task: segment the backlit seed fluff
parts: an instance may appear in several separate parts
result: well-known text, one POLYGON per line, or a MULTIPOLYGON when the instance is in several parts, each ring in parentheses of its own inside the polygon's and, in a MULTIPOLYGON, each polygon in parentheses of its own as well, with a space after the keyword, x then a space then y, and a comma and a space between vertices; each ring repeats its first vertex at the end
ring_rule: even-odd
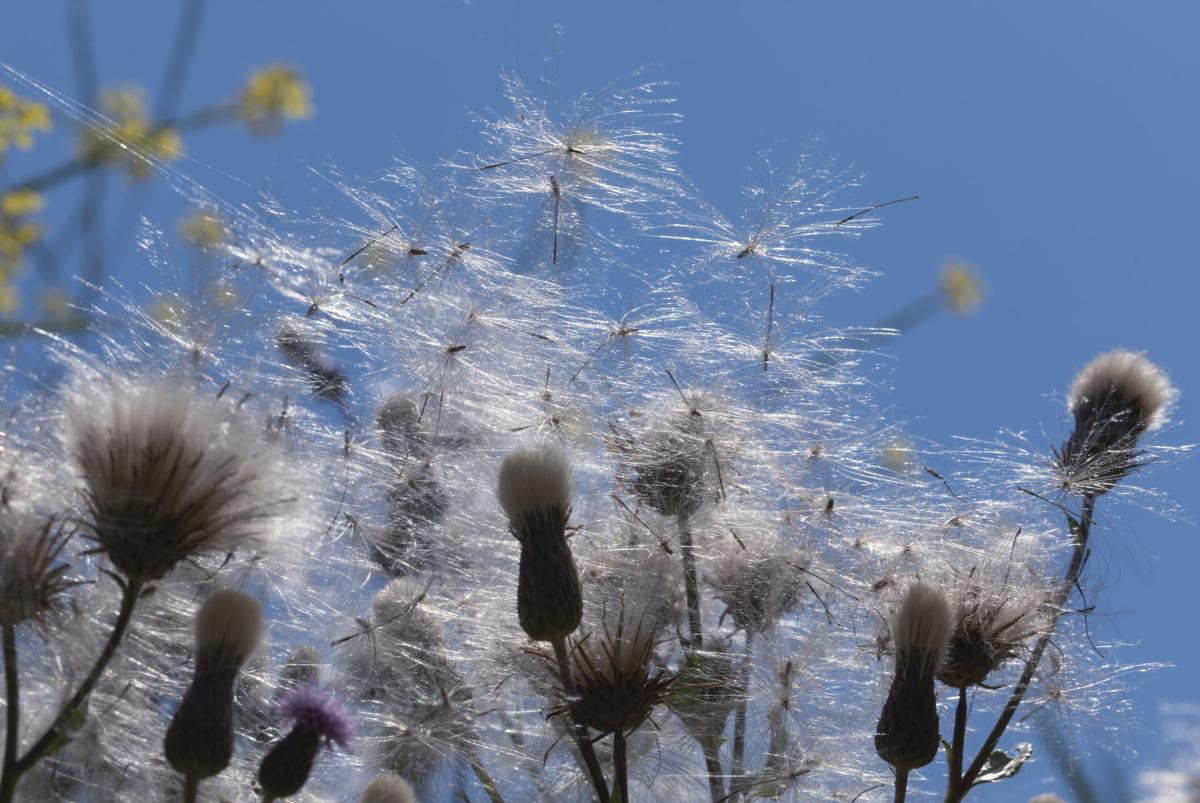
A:
POLYGON ((164 577, 178 562, 201 553, 231 551, 256 537, 274 508, 266 490, 262 455, 256 435, 220 413, 219 402, 164 383, 129 385, 114 383, 105 389, 79 388, 68 407, 68 445, 81 476, 88 512, 85 533, 106 554, 118 572, 136 584, 164 577))
POLYGON ((409 782, 399 776, 388 773, 381 773, 373 778, 364 790, 360 798, 360 803, 419 803, 415 791, 409 782))
POLYGON ((196 616, 195 675, 167 730, 164 746, 166 758, 176 771, 195 781, 217 775, 227 767, 232 757, 234 745, 233 722, 234 685, 238 672, 257 647, 262 633, 261 606, 253 596, 231 589, 218 589, 208 598, 196 616))
POLYGON ((15 626, 30 621, 44 625, 46 616, 58 609, 72 583, 67 576, 70 566, 59 559, 70 535, 56 519, 40 519, 28 513, 5 506, 0 509, 0 625, 15 626))
POLYGON ((942 591, 918 581, 909 588, 892 626, 892 634, 895 647, 895 669, 889 692, 878 721, 874 740, 877 754, 898 770, 906 771, 924 766, 936 757, 940 742, 934 676, 942 659, 951 625, 950 609, 942 591))
POLYGON ((510 529, 521 545, 518 587, 518 618, 523 631, 533 640, 554 641, 574 632, 583 616, 582 592, 578 574, 566 537, 566 526, 570 511, 571 481, 570 466, 562 452, 554 448, 540 448, 516 452, 505 459, 500 469, 498 485, 498 498, 510 521, 510 529))
POLYGON ((1074 430, 1057 454, 1064 473, 1064 484, 1073 490, 1091 496, 1103 495, 1138 465, 1137 441, 1143 433, 1160 427, 1165 420, 1175 394, 1166 373, 1140 353, 1123 350, 1117 350, 1097 356, 1076 376, 1068 396, 1068 407, 1075 420, 1074 430))

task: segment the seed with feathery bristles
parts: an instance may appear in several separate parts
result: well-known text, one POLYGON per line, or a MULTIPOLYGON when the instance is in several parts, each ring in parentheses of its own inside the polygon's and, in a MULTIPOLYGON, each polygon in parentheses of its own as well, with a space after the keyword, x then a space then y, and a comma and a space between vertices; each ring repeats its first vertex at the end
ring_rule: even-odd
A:
POLYGON ((918 582, 908 589, 892 627, 895 650, 895 670, 889 692, 877 724, 874 742, 878 756, 898 770, 906 771, 924 766, 935 758, 940 744, 934 677, 943 655, 951 621, 949 606, 942 592, 933 586, 918 582))
POLYGON ((167 730, 164 747, 168 763, 192 783, 218 774, 228 766, 233 754, 233 691, 238 671, 258 645, 262 633, 261 608, 256 598, 232 589, 219 589, 210 596, 196 617, 195 675, 167 730))
POLYGON ((16 626, 31 621, 44 626, 48 615, 58 610, 67 591, 74 584, 67 577, 70 566, 59 559, 71 534, 56 518, 39 519, 31 514, 6 506, 0 509, 0 626, 16 626))
POLYGON ((731 548, 713 564, 712 582, 737 627, 749 633, 758 633, 774 624, 784 614, 796 607, 800 602, 803 579, 799 555, 793 554, 783 543, 756 545, 749 550, 738 547, 731 548))
POLYGON ((944 657, 938 672, 938 679, 954 688, 982 685, 990 674, 1015 655, 1024 640, 1036 634, 1036 618, 1038 610, 1036 600, 1003 585, 992 587, 983 573, 973 570, 959 580, 952 593, 952 626, 944 657))
POLYGON ((1160 427, 1176 394, 1165 372, 1140 353, 1123 350, 1115 350, 1096 357, 1074 379, 1068 398, 1068 408, 1076 422, 1071 435, 1058 452, 1058 462, 1064 474, 1064 485, 1088 496, 1100 496, 1140 465, 1137 443, 1142 434, 1160 427))
POLYGON ((220 416, 216 404, 165 384, 114 385, 98 397, 79 394, 69 407, 70 445, 82 477, 88 513, 85 532, 125 578, 138 585, 164 576, 179 562, 200 553, 232 550, 254 538, 277 505, 264 499, 265 470, 255 434, 220 416))
POLYGON ((409 782, 399 776, 388 773, 381 773, 373 778, 364 790, 360 798, 360 803, 419 803, 415 791, 409 782))
POLYGON ((263 759, 258 772, 258 779, 265 803, 294 794, 303 788, 309 777, 315 758, 321 747, 333 742, 345 748, 352 736, 353 725, 349 715, 336 700, 310 687, 301 687, 287 694, 282 702, 281 708, 283 715, 293 721, 291 731, 273 746, 263 759))
POLYGON ((511 531, 521 545, 518 587, 518 617, 522 628, 531 639, 549 641, 567 636, 577 628, 582 617, 582 592, 577 570, 567 541, 565 529, 570 514, 571 480, 570 467, 563 453, 556 448, 547 447, 516 452, 506 458, 499 471, 498 498, 509 519, 511 531))
POLYGON ((696 511, 702 504, 705 474, 705 456, 703 442, 684 434, 659 432, 653 434, 644 441, 633 446, 625 461, 626 483, 640 502, 666 516, 686 516, 696 511))

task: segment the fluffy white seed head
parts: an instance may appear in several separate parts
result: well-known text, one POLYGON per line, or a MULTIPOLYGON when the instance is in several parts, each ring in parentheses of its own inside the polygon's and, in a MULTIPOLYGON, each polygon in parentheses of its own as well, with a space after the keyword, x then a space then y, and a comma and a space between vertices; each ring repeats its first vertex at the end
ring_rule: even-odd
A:
POLYGON ((227 669, 236 669, 241 667, 256 648, 261 638, 263 629, 261 607, 257 599, 245 593, 231 589, 217 589, 205 602, 198 613, 195 622, 196 648, 196 665, 198 670, 227 669))
POLYGON ((15 626, 31 621, 44 625, 46 615, 58 609, 72 583, 67 576, 70 566, 60 558, 68 540, 68 532, 55 519, 40 519, 32 514, 9 506, 0 506, 0 625, 15 626))
POLYGON ((418 803, 415 791, 409 782, 399 776, 388 773, 382 773, 375 776, 365 788, 360 798, 360 803, 418 803))
POLYGON ((1154 430, 1163 424, 1176 393, 1166 373, 1142 353, 1118 349, 1097 356, 1076 375, 1068 396, 1067 408, 1077 419, 1088 406, 1103 404, 1109 398, 1120 410, 1131 410, 1147 431, 1154 430))
POLYGON ((537 528, 530 525, 534 522, 565 521, 569 510, 572 490, 571 466, 561 449, 547 446, 515 452, 505 459, 500 468, 497 493, 501 505, 511 522, 515 533, 521 538, 537 534, 537 528))
POLYGON ((265 486, 264 450, 255 433, 224 414, 219 403, 166 383, 127 384, 114 382, 107 388, 78 387, 68 405, 68 447, 80 472, 88 511, 86 532, 122 575, 138 583, 159 579, 184 559, 201 553, 231 551, 255 538, 278 504, 265 486))
POLYGON ((951 611, 945 596, 937 587, 917 581, 907 591, 893 625, 893 636, 896 653, 896 664, 898 671, 902 668, 917 668, 923 674, 933 672, 941 661, 951 628, 951 611))

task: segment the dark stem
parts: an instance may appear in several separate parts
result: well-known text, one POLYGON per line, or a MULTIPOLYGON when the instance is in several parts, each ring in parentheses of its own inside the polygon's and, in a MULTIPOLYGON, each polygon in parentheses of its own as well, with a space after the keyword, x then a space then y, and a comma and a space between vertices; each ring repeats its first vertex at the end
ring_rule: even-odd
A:
POLYGON ((622 730, 618 729, 614 734, 614 761, 617 785, 620 791, 620 803, 629 803, 627 760, 627 748, 625 736, 622 730))
POLYGON ((195 803, 198 799, 198 791, 200 779, 188 774, 185 778, 183 793, 183 803, 195 803))
POLYGON ((896 769, 894 803, 904 803, 906 796, 909 770, 896 769))
POLYGON ((1045 632, 1039 639, 1026 663, 1026 667, 1006 704, 1004 709, 972 763, 962 778, 962 782, 953 794, 947 793, 946 803, 956 803, 964 798, 981 772, 1023 700, 1042 657, 1049 644, 1063 611, 1063 607, 1078 580, 1084 564, 1094 514, 1095 496, 1085 496, 1078 528, 1075 530, 1072 558, 1064 577, 1052 600, 1050 620, 1045 632))
POLYGON ((731 792, 735 801, 740 798, 743 786, 741 777, 743 772, 748 698, 753 655, 753 632, 747 629, 742 664, 740 670, 739 694, 741 695, 735 715, 735 724, 732 763, 731 764, 731 792))
POLYGON ((15 625, 7 624, 3 628, 3 653, 6 694, 6 735, 3 768, 0 772, 0 799, 6 800, 11 799, 15 791, 17 777, 14 771, 18 748, 19 720, 19 681, 15 634, 15 625))
POLYGON ((609 791, 586 727, 578 718, 575 712, 575 704, 579 696, 567 656, 565 639, 560 637, 551 641, 559 668, 561 680, 568 699, 568 707, 574 726, 574 737, 600 803, 609 803, 609 791))
MULTIPOLYGON (((75 717, 111 661, 127 630, 142 589, 141 583, 126 581, 123 591, 118 616, 104 648, 81 685, 42 735, 14 765, 14 782, 55 748, 61 745, 63 739, 69 739, 68 724, 75 717)), ((0 803, 12 803, 12 794, 0 797, 0 803)))
POLYGON ((705 740, 702 744, 708 778, 708 782, 712 803, 718 803, 726 799, 721 767, 719 757, 719 751, 712 742, 705 740))
POLYGON ((948 788, 952 793, 956 793, 962 783, 962 772, 968 711, 967 696, 967 688, 964 686, 959 688, 959 695, 956 709, 954 729, 948 773, 948 788))
POLYGON ((694 547, 687 514, 679 514, 678 519, 681 558, 683 563, 686 599, 688 611, 689 633, 691 642, 688 648, 692 651, 702 649, 703 645, 700 610, 700 604, 694 547))

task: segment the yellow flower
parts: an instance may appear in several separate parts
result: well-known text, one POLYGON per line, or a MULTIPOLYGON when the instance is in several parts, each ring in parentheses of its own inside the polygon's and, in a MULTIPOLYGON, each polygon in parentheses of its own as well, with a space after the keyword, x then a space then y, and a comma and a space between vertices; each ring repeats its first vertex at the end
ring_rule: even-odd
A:
POLYGON ((970 314, 978 308, 983 298, 982 282, 978 272, 972 267, 962 262, 951 262, 943 269, 940 284, 943 300, 948 309, 959 314, 970 314))
POLYGON ((226 238, 226 229, 224 223, 217 214, 204 211, 198 211, 183 219, 180 224, 180 236, 192 246, 201 250, 205 250, 222 244, 226 238))
POLYGON ((145 179, 152 173, 155 162, 174 162, 182 153, 182 141, 177 131, 172 128, 153 125, 145 109, 142 89, 134 87, 106 90, 101 99, 101 106, 111 122, 101 128, 85 128, 82 132, 79 146, 81 155, 86 161, 115 167, 124 166, 135 180, 145 179))
POLYGON ((7 311, 7 305, 15 304, 15 290, 7 286, 11 276, 20 265, 24 251, 40 237, 41 229, 39 225, 27 219, 28 215, 39 210, 42 205, 42 199, 37 193, 27 190, 16 190, 0 196, 0 294, 4 295, 0 303, 0 310, 7 311))
POLYGON ((51 127, 49 112, 45 105, 21 98, 6 87, 0 87, 0 163, 11 144, 21 149, 27 149, 32 146, 34 132, 48 132, 51 127))
POLYGON ((278 129, 284 120, 298 120, 310 117, 313 112, 308 84, 301 78, 297 70, 287 65, 276 64, 265 67, 251 75, 237 102, 238 114, 251 130, 260 133, 269 133, 278 129))

